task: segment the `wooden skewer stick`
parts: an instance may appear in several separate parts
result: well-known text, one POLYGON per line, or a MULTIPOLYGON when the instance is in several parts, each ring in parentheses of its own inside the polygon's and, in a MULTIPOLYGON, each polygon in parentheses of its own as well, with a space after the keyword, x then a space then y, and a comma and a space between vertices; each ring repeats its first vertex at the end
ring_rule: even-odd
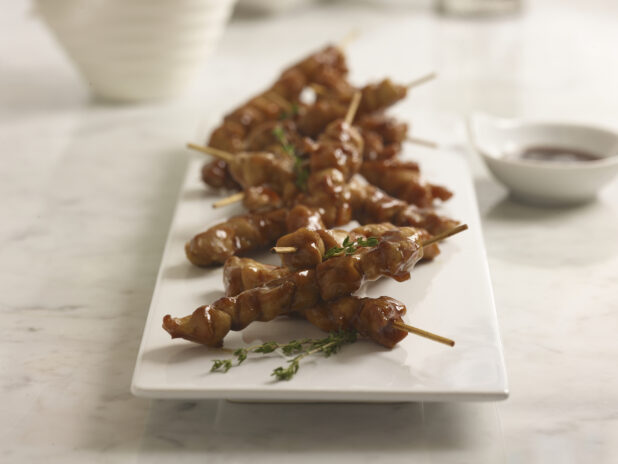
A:
POLYGON ((407 84, 406 87, 409 90, 415 87, 419 86, 436 78, 437 76, 437 72, 433 72, 416 79, 407 84))
POLYGON ((457 226, 440 234, 438 234, 423 242, 422 241, 422 246, 425 247, 434 243, 438 242, 456 234, 468 229, 468 224, 461 224, 457 226))
POLYGON ((235 156, 233 154, 228 152, 211 147, 199 145, 191 143, 187 143, 187 148, 202 152, 219 159, 223 160, 227 162, 231 162, 235 156))
POLYGON ((360 91, 357 91, 354 95, 351 102, 345 117, 344 121, 348 124, 352 124, 358 108, 362 95, 360 91))
POLYGON ((297 248, 292 246, 282 246, 280 247, 276 246, 271 248, 270 252, 272 253, 283 254, 295 253, 297 250, 297 248))
POLYGON ((455 345, 455 342, 452 340, 430 332, 414 327, 399 321, 394 321, 393 326, 406 331, 432 340, 452 347, 455 345))
POLYGON ((215 202, 212 205, 213 208, 218 208, 232 204, 243 200, 245 195, 244 192, 238 192, 215 202))
POLYGON ((212 204, 212 207, 216 209, 227 205, 241 201, 242 201, 245 195, 244 192, 239 192, 232 195, 217 201, 212 204))
POLYGON ((346 49, 348 45, 354 41, 360 36, 360 32, 359 29, 351 29, 337 45, 336 47, 340 49, 342 51, 346 49))
POLYGON ((406 136, 406 141, 410 142, 411 143, 424 146, 429 148, 433 148, 434 149, 438 147, 437 143, 432 141, 420 138, 409 136, 407 138, 406 136))

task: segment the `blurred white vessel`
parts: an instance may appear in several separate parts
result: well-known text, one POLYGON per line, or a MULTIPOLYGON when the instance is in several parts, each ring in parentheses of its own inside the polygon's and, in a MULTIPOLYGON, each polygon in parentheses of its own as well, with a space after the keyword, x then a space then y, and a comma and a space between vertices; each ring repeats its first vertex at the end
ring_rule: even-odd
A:
POLYGON ((246 13, 269 14, 276 14, 281 13, 299 6, 299 5, 313 3, 313 0, 238 0, 238 6, 241 11, 246 13))
POLYGON ((136 101, 167 98, 180 94, 197 76, 207 57, 215 48, 230 16, 235 0, 36 0, 35 5, 40 16, 45 21, 84 77, 94 94, 105 99, 124 101, 136 101))

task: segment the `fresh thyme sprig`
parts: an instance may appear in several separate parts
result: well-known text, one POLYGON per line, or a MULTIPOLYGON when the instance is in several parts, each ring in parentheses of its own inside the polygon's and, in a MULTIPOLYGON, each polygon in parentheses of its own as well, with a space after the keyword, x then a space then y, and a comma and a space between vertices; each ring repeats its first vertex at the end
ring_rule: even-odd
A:
MULTIPOLYGON (((266 354, 274 352, 276 349, 280 348, 285 349, 285 346, 273 341, 269 341, 262 344, 238 349, 233 352, 233 356, 235 357, 237 362, 236 366, 237 366, 247 359, 248 355, 253 352, 266 354)), ((234 359, 227 359, 223 360, 214 360, 211 372, 218 371, 226 372, 234 366, 233 363, 234 359)), ((304 343, 303 339, 299 342, 294 340, 288 344, 293 343, 297 344, 300 343, 304 343)))
POLYGON ((290 144, 287 138, 283 129, 279 124, 271 131, 281 145, 286 153, 292 157, 296 157, 294 146, 290 144))
MULTIPOLYGON (((301 360, 308 356, 321 352, 327 357, 334 354, 340 350, 342 346, 355 342, 357 338, 357 333, 353 330, 341 330, 341 331, 330 333, 327 337, 320 339, 307 339, 293 340, 287 343, 283 344, 272 341, 250 347, 237 349, 233 354, 237 362, 236 367, 245 361, 250 353, 256 353, 269 354, 280 348, 284 356, 289 356, 296 355, 293 359, 289 360, 287 368, 282 366, 274 369, 271 375, 276 377, 279 380, 289 380, 296 374, 299 369, 301 360)), ((234 366, 234 357, 233 359, 217 360, 213 361, 211 372, 217 371, 224 373, 234 366)))
POLYGON ((279 367, 273 370, 271 375, 276 377, 278 381, 285 380, 289 380, 298 372, 300 365, 300 361, 306 357, 319 352, 323 353, 326 358, 338 352, 344 345, 354 343, 357 339, 357 333, 353 330, 339 330, 341 331, 331 333, 328 337, 318 340, 312 342, 309 349, 299 354, 289 361, 287 367, 279 367))
POLYGON ((378 245, 379 239, 375 237, 369 237, 365 239, 359 237, 356 241, 352 241, 348 235, 344 240, 341 247, 334 246, 326 251, 323 258, 325 260, 329 258, 338 256, 343 255, 351 255, 355 253, 359 248, 364 247, 372 247, 378 245))
POLYGON ((296 186, 303 191, 306 191, 307 187, 307 182, 309 175, 309 169, 303 159, 296 154, 294 147, 288 140, 281 126, 278 126, 273 129, 272 133, 277 139, 286 153, 294 159, 294 171, 296 175, 296 186))

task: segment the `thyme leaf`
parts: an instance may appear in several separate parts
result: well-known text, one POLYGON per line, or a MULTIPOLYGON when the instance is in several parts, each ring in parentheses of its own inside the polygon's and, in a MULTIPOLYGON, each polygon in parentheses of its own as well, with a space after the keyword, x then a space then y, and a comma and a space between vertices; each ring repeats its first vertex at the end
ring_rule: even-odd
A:
POLYGON ((354 343, 357 339, 357 332, 354 330, 341 330, 336 332, 330 333, 328 337, 317 340, 306 340, 310 345, 308 350, 303 351, 292 359, 288 361, 288 367, 281 366, 273 370, 271 375, 276 377, 278 381, 285 380, 289 380, 298 372, 300 365, 300 361, 306 357, 317 353, 322 352, 326 358, 338 352, 344 345, 354 343))
POLYGON ((211 372, 212 372, 220 370, 224 372, 224 373, 228 371, 232 366, 232 360, 214 360, 213 363, 213 367, 212 365, 211 372))
POLYGON ((299 105, 295 102, 291 104, 291 110, 290 112, 286 111, 282 111, 279 115, 279 121, 282 121, 296 117, 299 113, 299 105))
MULTIPOLYGON (((262 344, 238 349, 233 352, 233 356, 237 362, 236 366, 240 365, 241 363, 245 361, 250 353, 255 352, 267 354, 274 351, 281 346, 281 345, 274 341, 270 341, 262 344)), ((225 373, 234 366, 234 359, 227 359, 225 360, 214 360, 211 368, 211 372, 215 372, 217 371, 225 373)))
POLYGON ((379 239, 375 237, 369 237, 365 239, 360 236, 356 241, 352 241, 347 235, 343 242, 341 247, 335 246, 327 250, 324 255, 323 259, 325 260, 334 257, 344 255, 353 255, 359 248, 364 247, 372 247, 378 245, 379 239))
POLYGON ((272 132, 286 153, 294 159, 294 171, 296 175, 296 184, 299 189, 303 191, 307 191, 307 182, 309 175, 309 168, 301 157, 296 154, 294 147, 288 140, 282 127, 278 126, 274 128, 272 132))

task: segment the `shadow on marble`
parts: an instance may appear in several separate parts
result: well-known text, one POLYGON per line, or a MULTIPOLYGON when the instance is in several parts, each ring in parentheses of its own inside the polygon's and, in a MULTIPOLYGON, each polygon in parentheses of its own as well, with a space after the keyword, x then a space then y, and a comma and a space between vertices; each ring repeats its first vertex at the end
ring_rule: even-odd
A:
MULTIPOLYGON (((3 87, 10 91, 4 92, 0 101, 3 110, 14 118, 39 117, 43 114, 55 114, 72 111, 78 112, 84 109, 108 110, 123 109, 133 110, 137 105, 132 102, 111 101, 94 95, 89 91, 87 83, 81 78, 78 71, 71 65, 71 72, 58 72, 47 68, 38 70, 33 68, 27 72, 9 66, 2 69, 3 87)), ((142 107, 149 105, 158 105, 158 102, 146 102, 142 107)))
POLYGON ((159 463, 172 459, 180 461, 201 452, 206 462, 329 462, 339 456, 347 462, 413 462, 414 458, 421 458, 425 462, 433 462, 434 458, 443 458, 438 462, 504 462, 501 427, 494 404, 420 403, 243 403, 220 401, 183 402, 179 401, 152 401, 140 454, 159 463))
POLYGON ((597 211, 606 214, 613 214, 612 210, 605 205, 603 200, 598 198, 590 202, 571 205, 557 206, 537 205, 516 200, 502 187, 497 182, 483 178, 474 181, 479 209, 483 217, 492 220, 522 222, 535 222, 550 223, 583 214, 598 215, 597 211))
POLYGON ((584 266, 609 260, 618 254, 618 229, 615 225, 616 212, 608 202, 607 198, 601 197, 589 203, 565 207, 537 207, 518 202, 496 188, 495 183, 489 180, 480 180, 475 182, 482 218, 484 233, 488 249, 493 257, 537 267, 572 266, 584 266), (593 239, 595 246, 590 246, 593 239), (514 253, 515 248, 520 252, 514 253))
POLYGON ((195 344, 189 345, 184 343, 181 345, 172 345, 150 350, 144 353, 144 361, 160 364, 163 366, 170 364, 181 364, 186 362, 190 362, 198 358, 203 357, 208 352, 209 348, 204 346, 195 344))
POLYGON ((3 109, 7 114, 11 114, 14 118, 39 116, 43 113, 57 113, 64 110, 78 110, 91 104, 87 88, 82 84, 77 75, 71 76, 66 73, 50 72, 47 68, 38 72, 34 70, 26 72, 6 66, 2 72, 3 87, 7 91, 3 93, 2 103, 3 109), (46 78, 41 78, 43 74, 46 78))
POLYGON ((568 206, 557 206, 553 207, 532 205, 520 202, 509 195, 508 195, 490 207, 485 216, 488 220, 504 222, 523 223, 545 225, 551 225, 559 227, 563 225, 569 226, 569 219, 575 218, 577 219, 584 216, 593 221, 609 215, 613 215, 613 211, 600 201, 594 201, 590 203, 580 204, 568 206))

